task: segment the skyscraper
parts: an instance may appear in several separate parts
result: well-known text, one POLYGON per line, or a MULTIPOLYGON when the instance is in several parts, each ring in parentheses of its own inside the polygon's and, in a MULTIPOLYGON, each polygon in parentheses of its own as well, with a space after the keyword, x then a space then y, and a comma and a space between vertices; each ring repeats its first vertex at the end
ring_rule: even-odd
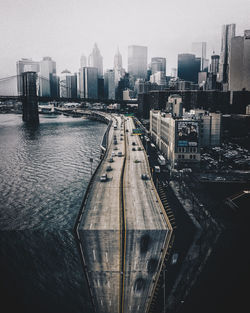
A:
POLYGON ((118 83, 125 73, 125 71, 122 67, 122 56, 120 52, 119 53, 119 49, 117 49, 117 51, 114 57, 114 67, 115 81, 115 85, 117 88, 118 84, 118 83))
POLYGON ((138 46, 132 45, 128 47, 128 71, 130 75, 134 76, 134 79, 141 78, 145 79, 147 75, 147 47, 143 46, 138 46))
POLYGON ((80 97, 83 98, 88 98, 97 99, 98 97, 98 69, 94 67, 84 67, 80 69, 79 78, 79 85, 80 97))
POLYGON ((114 70, 110 69, 111 70, 107 70, 104 75, 104 94, 105 98, 110 99, 115 99, 115 74, 114 70))
POLYGON ((17 87, 18 95, 22 95, 22 87, 23 87, 22 83, 22 79, 21 74, 25 72, 34 72, 38 73, 39 71, 40 65, 39 67, 39 62, 35 61, 34 61, 31 59, 26 58, 22 58, 22 59, 16 62, 17 81, 17 87))
POLYGON ((69 98, 73 98, 77 96, 77 78, 76 74, 71 74, 71 72, 70 71, 66 69, 67 70, 62 71, 60 77, 60 97, 69 98))
POLYGON ((96 43, 95 43, 92 51, 90 55, 89 56, 88 63, 89 67, 93 67, 98 69, 98 77, 102 77, 103 75, 103 57, 102 57, 99 49, 96 43))
POLYGON ((190 81, 196 83, 198 82, 198 73, 200 70, 201 59, 200 58, 196 58, 195 55, 191 54, 178 54, 178 76, 179 78, 184 80, 185 81, 190 81))
POLYGON ((235 31, 236 25, 234 24, 231 24, 227 25, 223 25, 222 28, 221 52, 220 56, 219 73, 218 81, 222 83, 222 84, 226 84, 228 83, 229 65, 229 57, 231 46, 231 41, 234 36, 235 38, 235 31))
POLYGON ((219 71, 219 61, 220 57, 219 55, 215 55, 215 54, 211 56, 211 70, 210 70, 212 74, 217 75, 217 74, 219 71))
POLYGON ((239 36, 232 38, 229 59, 229 90, 234 91, 239 91, 244 89, 250 91, 250 30, 245 30, 244 36, 239 36))
POLYGON ((166 76, 166 58, 160 57, 154 57, 152 58, 151 59, 151 67, 152 75, 156 73, 157 72, 163 72, 163 75, 166 76))
POLYGON ((51 59, 53 58, 49 57, 44 57, 40 63, 40 71, 39 88, 40 96, 51 96, 55 87, 55 86, 52 85, 56 83, 55 79, 56 71, 56 62, 51 59))
POLYGON ((87 59, 85 55, 83 54, 82 53, 80 60, 80 68, 88 66, 87 65, 87 59))
POLYGON ((192 53, 196 55, 197 58, 201 58, 201 64, 200 71, 203 71, 207 69, 208 65, 208 60, 206 58, 207 43, 205 42, 195 42, 193 43, 192 44, 192 53))

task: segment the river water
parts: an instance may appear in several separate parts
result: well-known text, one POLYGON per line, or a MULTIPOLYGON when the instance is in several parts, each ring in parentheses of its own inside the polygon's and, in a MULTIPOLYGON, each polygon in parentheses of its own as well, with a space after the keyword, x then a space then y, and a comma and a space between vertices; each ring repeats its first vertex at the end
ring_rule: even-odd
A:
POLYGON ((60 116, 53 118, 40 116, 40 124, 36 129, 27 127, 22 122, 21 115, 7 114, 0 116, 0 263, 0 288, 2 305, 7 304, 5 312, 51 312, 55 313, 78 312, 93 312, 75 238, 72 230, 90 177, 98 163, 100 155, 100 142, 107 126, 101 123, 85 119, 60 116), (94 160, 92 168, 89 160, 92 156, 94 160))

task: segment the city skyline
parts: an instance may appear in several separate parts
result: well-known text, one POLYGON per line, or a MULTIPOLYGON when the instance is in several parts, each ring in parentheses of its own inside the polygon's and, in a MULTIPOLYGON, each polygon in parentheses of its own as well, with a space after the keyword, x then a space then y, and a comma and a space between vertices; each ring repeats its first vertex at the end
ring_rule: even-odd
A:
POLYGON ((226 24, 236 23, 236 35, 242 34, 244 30, 249 28, 248 15, 250 4, 248 0, 241 0, 236 3, 225 1, 205 1, 205 6, 200 4, 198 0, 189 1, 187 5, 186 1, 180 1, 176 4, 160 0, 155 0, 153 7, 149 2, 141 1, 136 2, 128 1, 124 3, 112 0, 104 2, 99 0, 91 1, 83 1, 73 0, 70 4, 63 0, 50 2, 44 1, 18 0, 12 1, 11 6, 6 0, 2 0, 0 4, 0 15, 2 26, 1 31, 2 47, 0 57, 0 77, 8 76, 15 73, 15 62, 22 58, 31 58, 35 60, 40 60, 47 55, 57 62, 58 73, 67 68, 72 72, 78 72, 81 54, 89 56, 96 41, 103 57, 104 69, 113 68, 114 56, 118 45, 123 58, 124 66, 127 70, 128 45, 140 45, 148 47, 148 62, 153 57, 167 57, 167 73, 171 73, 171 68, 176 66, 178 53, 186 53, 191 52, 191 46, 193 42, 207 42, 208 59, 214 50, 216 54, 220 54, 221 34, 221 25, 226 24), (207 3, 207 11, 203 10, 207 3))

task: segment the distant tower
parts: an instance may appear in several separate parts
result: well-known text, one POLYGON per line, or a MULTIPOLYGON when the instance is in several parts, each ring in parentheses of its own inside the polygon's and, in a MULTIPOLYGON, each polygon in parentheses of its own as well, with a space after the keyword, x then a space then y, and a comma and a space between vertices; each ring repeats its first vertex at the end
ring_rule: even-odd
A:
POLYGON ((147 75, 147 47, 143 46, 138 46, 132 45, 128 47, 128 71, 130 75, 132 75, 135 79, 140 78, 146 79, 147 75))
POLYGON ((232 39, 231 43, 231 47, 229 59, 229 91, 238 91, 245 90, 250 91, 250 30, 245 30, 244 36, 237 36, 232 39))
POLYGON ((151 68, 152 74, 154 74, 158 72, 163 72, 163 75, 166 76, 166 58, 160 57, 154 57, 152 58, 151 59, 151 68))
POLYGON ((82 53, 80 60, 80 68, 88 66, 87 65, 87 59, 85 55, 83 54, 82 53))
POLYGON ((98 70, 98 77, 103 77, 103 57, 102 57, 99 49, 96 43, 95 43, 91 54, 89 55, 88 64, 91 67, 97 68, 98 70))
POLYGON ((123 76, 125 72, 123 68, 122 67, 122 56, 120 52, 119 53, 119 48, 117 48, 117 51, 114 57, 114 67, 115 83, 116 88, 118 85, 118 83, 123 76))
POLYGON ((42 61, 40 63, 40 76, 39 83, 40 93, 39 91, 40 96, 52 96, 54 88, 56 88, 55 83, 56 85, 56 78, 55 80, 56 72, 56 62, 51 59, 53 58, 49 57, 44 57, 42 61))
POLYGON ((215 75, 217 75, 217 74, 219 70, 219 62, 220 56, 218 55, 213 54, 211 57, 211 73, 215 75))
POLYGON ((192 53, 193 53, 197 56, 195 57, 201 58, 201 64, 200 71, 205 71, 203 70, 207 69, 208 64, 208 60, 206 59, 207 43, 205 42, 195 42, 193 43, 192 44, 192 53))
POLYGON ((31 59, 26 58, 22 58, 22 59, 16 62, 17 81, 17 87, 18 95, 22 95, 23 93, 23 84, 22 73, 27 72, 34 72, 38 73, 39 71, 39 62, 35 61, 34 61, 31 59))
POLYGON ((80 98, 88 98, 97 99, 98 97, 98 69, 94 67, 84 67, 80 69, 79 78, 79 82, 80 98))
POLYGON ((224 84, 228 84, 229 64, 229 56, 231 48, 231 41, 234 36, 235 38, 235 33, 236 25, 234 24, 230 24, 228 25, 223 25, 222 30, 221 50, 220 59, 219 70, 219 74, 218 81, 224 84))
POLYGON ((193 83, 198 83, 198 73, 200 70, 201 58, 196 58, 194 54, 178 54, 178 77, 183 80, 186 81, 195 82, 193 83))

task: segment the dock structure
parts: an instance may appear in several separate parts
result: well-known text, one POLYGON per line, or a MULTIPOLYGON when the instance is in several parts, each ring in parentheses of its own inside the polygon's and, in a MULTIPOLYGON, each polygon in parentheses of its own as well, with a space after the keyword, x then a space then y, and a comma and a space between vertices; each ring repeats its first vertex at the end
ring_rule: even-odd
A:
POLYGON ((150 304, 168 246, 171 235, 172 229, 161 203, 152 180, 147 158, 139 137, 134 135, 132 131, 135 126, 132 118, 127 118, 123 116, 116 116, 112 114, 112 126, 110 127, 106 152, 92 179, 91 185, 85 196, 76 229, 83 261, 84 269, 88 283, 94 309, 98 313, 111 313, 115 312, 124 313, 140 312, 144 313, 148 311, 150 304), (100 177, 107 173, 107 180, 100 177))

